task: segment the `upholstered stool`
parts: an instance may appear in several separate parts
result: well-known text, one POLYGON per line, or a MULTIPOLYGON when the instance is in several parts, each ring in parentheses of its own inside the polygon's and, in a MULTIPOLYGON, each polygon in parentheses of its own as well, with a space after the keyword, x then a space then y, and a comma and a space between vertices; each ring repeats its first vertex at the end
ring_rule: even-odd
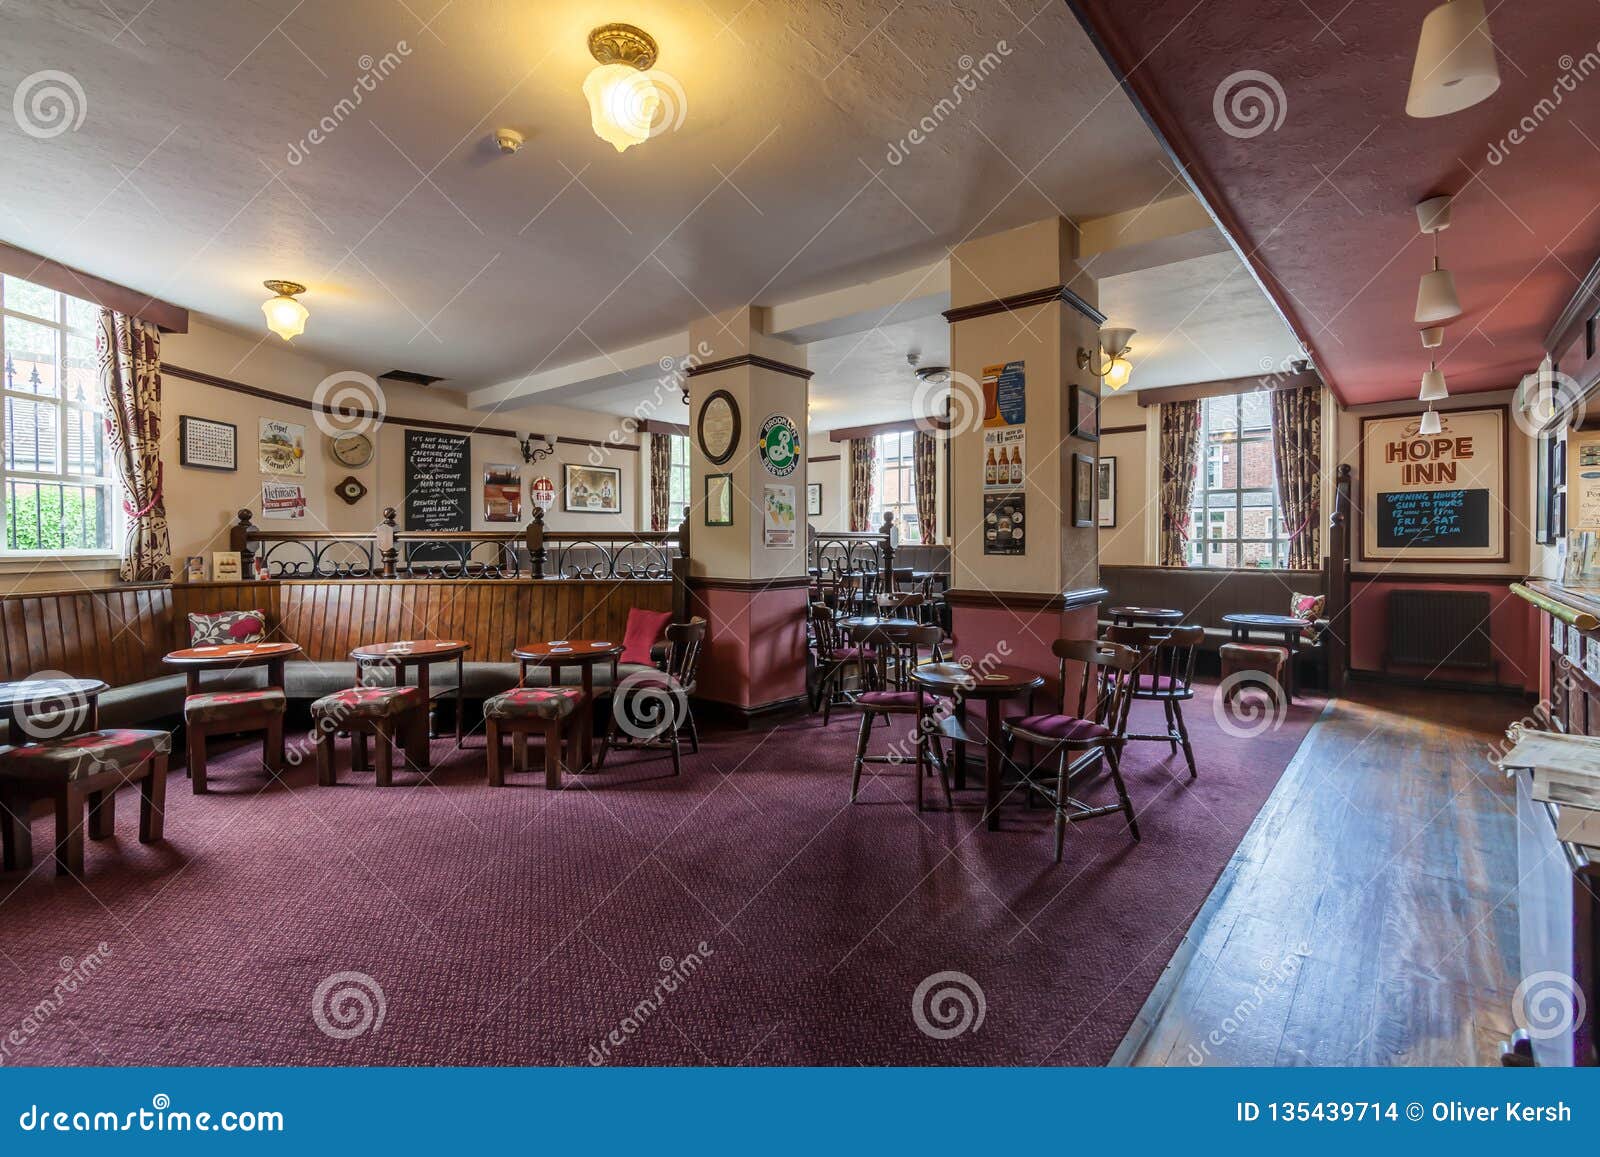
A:
POLYGON ((584 692, 578 687, 517 687, 489 698, 483 705, 487 744, 488 783, 492 786, 504 785, 504 767, 502 761, 502 733, 511 734, 513 746, 513 770, 527 770, 526 744, 528 733, 543 733, 545 749, 545 786, 549 789, 561 788, 563 731, 570 729, 567 722, 582 704, 584 692))
POLYGON ((427 737, 427 702, 414 684, 390 687, 354 687, 319 698, 311 706, 313 740, 319 785, 334 785, 337 781, 333 755, 333 735, 342 730, 351 736, 353 770, 367 770, 366 735, 374 735, 376 750, 376 781, 379 786, 392 785, 392 750, 399 746, 403 759, 425 774, 429 765, 427 737))
POLYGON ((201 794, 207 790, 206 740, 211 735, 262 731, 263 735, 263 763, 273 772, 281 771, 284 764, 283 720, 286 708, 286 696, 280 687, 251 690, 213 692, 190 695, 185 699, 184 712, 187 739, 188 767, 194 793, 201 794))
MULTIPOLYGON (((1221 645, 1219 651, 1222 679, 1226 686, 1229 676, 1244 672, 1258 672, 1272 681, 1260 684, 1276 700, 1281 693, 1289 652, 1283 647, 1260 644, 1229 642, 1221 645)), ((1226 687, 1225 696, 1230 699, 1253 680, 1238 680, 1226 687)))
POLYGON ((33 863, 29 816, 33 802, 49 798, 56 806, 56 874, 82 875, 84 863, 83 827, 86 803, 90 838, 101 839, 113 836, 115 791, 121 784, 137 781, 141 784, 139 840, 147 844, 162 840, 165 779, 171 747, 171 734, 161 731, 129 730, 99 730, 0 750, 0 821, 5 869, 28 870, 33 863))

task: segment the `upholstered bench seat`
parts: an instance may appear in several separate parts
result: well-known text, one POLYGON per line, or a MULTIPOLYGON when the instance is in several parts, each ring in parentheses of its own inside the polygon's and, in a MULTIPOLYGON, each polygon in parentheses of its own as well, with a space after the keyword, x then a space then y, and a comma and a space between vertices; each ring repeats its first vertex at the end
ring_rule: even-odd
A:
POLYGON ((216 723, 241 716, 262 713, 282 714, 286 710, 287 698, 281 688, 263 688, 254 690, 205 692, 187 697, 184 706, 184 716, 187 723, 216 723))
POLYGON ((521 687, 507 690, 485 701, 483 708, 485 718, 499 720, 529 718, 550 720, 566 718, 574 713, 581 704, 583 693, 579 688, 561 687, 557 688, 521 687))

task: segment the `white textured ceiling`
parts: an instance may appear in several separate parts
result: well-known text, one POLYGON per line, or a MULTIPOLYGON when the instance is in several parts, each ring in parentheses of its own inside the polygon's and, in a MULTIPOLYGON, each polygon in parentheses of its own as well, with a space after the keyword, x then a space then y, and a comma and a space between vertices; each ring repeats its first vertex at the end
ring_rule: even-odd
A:
POLYGON ((404 368, 445 376, 457 387, 476 386, 679 329, 693 316, 751 301, 761 305, 937 259, 949 244, 1056 213, 1085 218, 1137 206, 1175 186, 1157 148, 1060 0, 697 0, 673 3, 467 0, 156 0, 141 7, 126 0, 11 0, 0 7, 0 94, 7 98, 40 69, 67 72, 84 93, 81 125, 44 139, 0 115, 0 238, 241 326, 260 329, 261 280, 278 276, 308 283, 306 352, 368 370, 404 368), (579 86, 592 63, 584 44, 589 28, 614 19, 641 24, 661 42, 660 70, 680 83, 687 102, 682 127, 620 155, 593 135, 579 86), (925 116, 942 122, 898 165, 887 154, 925 116), (504 158, 490 143, 501 125, 527 134, 523 152, 504 158), (397 63, 367 91, 357 83, 389 52, 397 63), (332 127, 321 144, 297 144, 325 117, 332 127), (959 91, 962 105, 947 117, 935 106, 959 91), (989 52, 989 74, 961 88, 989 52))

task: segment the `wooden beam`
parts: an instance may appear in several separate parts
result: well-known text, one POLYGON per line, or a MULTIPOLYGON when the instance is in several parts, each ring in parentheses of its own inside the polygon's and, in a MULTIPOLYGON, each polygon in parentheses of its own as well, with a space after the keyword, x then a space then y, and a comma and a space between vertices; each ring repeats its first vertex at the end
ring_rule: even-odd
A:
POLYGON ((1324 385, 1316 371, 1305 370, 1296 373, 1276 374, 1265 374, 1135 391, 1133 396, 1141 407, 1156 406, 1166 402, 1188 401, 1258 391, 1267 392, 1324 385))
POLYGON ((184 333, 188 332, 189 314, 187 310, 127 287, 96 277, 55 261, 0 241, 0 273, 23 279, 132 317, 155 323, 163 332, 184 333))
POLYGON ((910 419, 852 427, 840 428, 829 432, 829 440, 836 442, 844 442, 852 439, 874 437, 880 434, 923 430, 937 433, 948 432, 949 424, 946 419, 936 418, 910 419))
POLYGON ((660 434, 688 436, 690 432, 689 425, 650 419, 640 419, 638 428, 651 435, 660 434))

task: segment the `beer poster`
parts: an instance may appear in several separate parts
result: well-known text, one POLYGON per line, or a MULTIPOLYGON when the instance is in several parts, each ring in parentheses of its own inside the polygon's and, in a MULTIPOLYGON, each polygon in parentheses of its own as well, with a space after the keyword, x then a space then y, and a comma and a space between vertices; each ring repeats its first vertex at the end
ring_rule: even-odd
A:
POLYGON ((1600 531, 1600 435, 1574 432, 1568 434, 1567 485, 1569 520, 1569 530, 1600 531))
POLYGON ((1508 561, 1507 408, 1501 407, 1439 412, 1441 432, 1427 435, 1420 433, 1421 414, 1363 419, 1361 441, 1361 561, 1404 560, 1419 563, 1502 563, 1508 561))
POLYGON ((984 428, 990 428, 1021 425, 1026 419, 1025 378, 1025 361, 1017 360, 1001 364, 990 365, 983 368, 981 385, 984 408, 984 428))
POLYGON ((1026 478, 1025 430, 1019 427, 984 431, 983 480, 982 487, 985 492, 1004 491, 1021 488, 1026 478))

